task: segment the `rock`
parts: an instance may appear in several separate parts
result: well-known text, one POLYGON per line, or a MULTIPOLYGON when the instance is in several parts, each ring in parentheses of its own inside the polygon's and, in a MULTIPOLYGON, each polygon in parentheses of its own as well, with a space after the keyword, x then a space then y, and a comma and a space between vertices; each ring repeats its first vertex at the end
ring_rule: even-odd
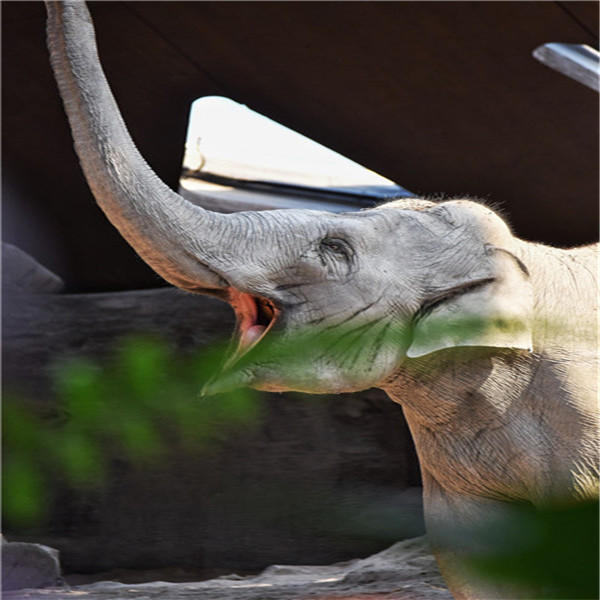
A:
POLYGON ((44 545, 20 542, 4 542, 2 546, 2 587, 4 591, 28 588, 41 588, 57 586, 62 584, 58 550, 44 545))
POLYGON ((272 565, 258 575, 249 577, 227 576, 201 582, 175 583, 156 581, 140 584, 126 584, 108 581, 74 587, 70 590, 30 590, 5 594, 5 600, 20 600, 65 599, 85 595, 86 600, 123 600, 131 598, 147 600, 269 600, 329 600, 345 598, 351 600, 452 600, 452 596, 444 585, 424 537, 402 541, 381 552, 367 558, 353 560, 326 566, 272 565))
POLYGON ((2 242, 2 268, 3 272, 2 283, 3 290, 8 293, 18 293, 49 294, 61 292, 64 286, 62 279, 37 262, 34 258, 12 244, 2 242))

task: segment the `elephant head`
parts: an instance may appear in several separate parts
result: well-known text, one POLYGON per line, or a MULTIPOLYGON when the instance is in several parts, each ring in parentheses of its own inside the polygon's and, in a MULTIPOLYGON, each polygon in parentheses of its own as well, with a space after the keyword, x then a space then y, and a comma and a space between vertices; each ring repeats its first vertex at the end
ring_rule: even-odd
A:
POLYGON ((532 302, 527 270, 519 258, 519 243, 499 216, 480 204, 462 199, 439 203, 415 199, 397 200, 374 209, 342 214, 302 210, 283 210, 218 214, 189 203, 161 182, 141 157, 127 131, 98 60, 93 27, 84 2, 48 2, 48 38, 52 64, 68 116, 81 166, 100 207, 142 258, 166 280, 186 291, 213 294, 231 303, 238 321, 234 353, 230 360, 236 383, 269 390, 294 390, 310 392, 340 392, 387 385, 408 362, 445 348, 459 346, 530 347, 532 302), (288 359, 293 347, 308 370, 288 359))

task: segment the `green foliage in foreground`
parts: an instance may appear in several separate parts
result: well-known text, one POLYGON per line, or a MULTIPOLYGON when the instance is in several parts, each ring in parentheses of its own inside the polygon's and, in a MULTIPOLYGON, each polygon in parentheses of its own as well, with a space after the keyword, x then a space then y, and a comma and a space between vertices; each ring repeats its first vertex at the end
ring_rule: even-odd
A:
MULTIPOLYGON (((52 502, 53 483, 62 488, 64 480, 76 489, 98 489, 109 479, 112 458, 121 457, 140 467, 165 459, 172 450, 183 448, 196 453, 214 451, 238 431, 260 424, 261 410, 260 398, 247 388, 240 388, 255 362, 280 364, 290 373, 308 373, 313 357, 327 356, 331 364, 344 367, 351 356, 353 369, 366 368, 375 350, 392 349, 401 355, 412 339, 410 328, 394 329, 378 322, 344 330, 305 332, 291 339, 280 338, 273 333, 222 374, 223 348, 217 348, 185 359, 173 357, 165 344, 146 339, 129 340, 121 344, 113 360, 103 367, 89 360, 78 359, 55 367, 54 384, 58 409, 49 419, 30 409, 23 398, 4 398, 4 512, 7 525, 17 528, 41 522, 52 502), (199 391, 208 384, 208 390, 221 395, 204 397, 199 391)), ((598 502, 593 502, 534 509, 529 506, 507 505, 507 510, 493 519, 482 529, 469 531, 449 529, 448 543, 458 550, 462 568, 493 586, 500 585, 526 592, 521 598, 560 600, 598 597, 598 502)), ((434 334, 458 339, 480 332, 486 324, 476 319, 459 323, 440 324, 434 334)), ((409 360, 402 367, 409 372, 412 364, 409 360)), ((434 361, 425 368, 438 368, 434 361)))
POLYGON ((111 362, 103 367, 90 360, 78 359, 55 366, 52 384, 56 393, 56 411, 49 417, 31 408, 32 404, 17 395, 5 397, 3 405, 3 502, 5 523, 15 527, 32 525, 44 518, 50 505, 55 481, 65 481, 75 489, 98 489, 106 482, 114 456, 124 458, 138 465, 151 464, 164 459, 173 448, 181 448, 197 452, 214 451, 239 428, 248 429, 260 422, 261 408, 259 396, 249 389, 239 389, 214 397, 200 397, 200 388, 220 369, 222 353, 220 348, 184 359, 173 357, 165 344, 154 340, 137 338, 122 342, 111 362))
POLYGON ((556 600, 597 599, 599 595, 599 500, 588 500, 579 502, 559 503, 539 508, 526 504, 507 504, 501 513, 492 516, 484 526, 467 531, 449 530, 448 546, 459 558, 459 563, 469 576, 478 578, 495 585, 505 585, 519 593, 517 597, 542 600, 556 600))

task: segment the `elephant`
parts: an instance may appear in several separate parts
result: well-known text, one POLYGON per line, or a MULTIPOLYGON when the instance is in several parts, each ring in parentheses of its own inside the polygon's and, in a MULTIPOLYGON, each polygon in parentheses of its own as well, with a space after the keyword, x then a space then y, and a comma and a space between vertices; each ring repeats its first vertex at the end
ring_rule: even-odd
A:
POLYGON ((93 23, 84 2, 47 0, 48 44, 53 68, 83 172, 100 208, 138 254, 166 281, 189 292, 212 295, 230 303, 238 319, 227 383, 272 391, 294 390, 311 393, 335 393, 379 387, 402 407, 414 440, 422 475, 426 527, 445 579, 456 598, 498 597, 499 590, 485 590, 456 569, 452 551, 443 546, 445 525, 468 526, 509 500, 541 505, 556 499, 579 499, 597 495, 598 467, 596 379, 597 245, 563 250, 517 238, 501 215, 479 202, 466 198, 433 201, 423 198, 398 199, 368 210, 335 214, 295 209, 220 214, 190 203, 159 180, 134 146, 98 59, 93 23), (302 344, 303 367, 285 357, 289 346, 302 344), (326 332, 328 343, 310 345, 304 332, 326 332), (276 352, 260 352, 271 345, 276 352))

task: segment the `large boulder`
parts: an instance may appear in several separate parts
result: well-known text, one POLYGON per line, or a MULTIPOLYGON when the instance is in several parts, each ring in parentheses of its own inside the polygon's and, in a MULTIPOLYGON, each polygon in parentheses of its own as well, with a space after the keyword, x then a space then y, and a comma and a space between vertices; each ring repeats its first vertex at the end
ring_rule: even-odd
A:
POLYGON ((2 547, 2 590, 6 591, 27 588, 42 588, 58 586, 62 584, 58 550, 41 544, 18 542, 3 542, 2 547))

